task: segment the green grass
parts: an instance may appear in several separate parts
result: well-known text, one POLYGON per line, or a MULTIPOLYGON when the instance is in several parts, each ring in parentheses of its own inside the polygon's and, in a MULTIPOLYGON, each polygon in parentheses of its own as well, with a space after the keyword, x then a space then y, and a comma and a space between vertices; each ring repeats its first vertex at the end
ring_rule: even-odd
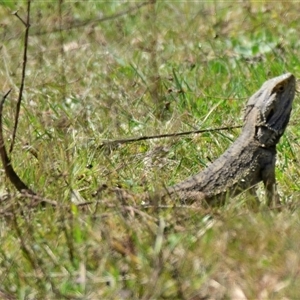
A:
MULTIPOLYGON (((0 187, 2 195, 10 194, 9 200, 1 200, 1 210, 11 205, 16 206, 13 214, 0 217, 0 299, 15 299, 283 299, 300 299, 299 267, 300 263, 299 246, 299 157, 298 96, 294 102, 291 122, 278 147, 278 159, 276 171, 283 207, 282 212, 268 211, 254 212, 247 207, 247 198, 244 194, 218 209, 193 208, 143 208, 137 195, 132 203, 123 204, 113 192, 100 189, 104 184, 113 189, 119 186, 136 194, 178 182, 199 171, 222 153, 238 136, 239 130, 233 130, 146 141, 100 148, 104 140, 237 125, 242 124, 242 110, 248 97, 267 79, 290 71, 298 78, 300 69, 298 2, 221 2, 159 1, 154 5, 145 5, 129 14, 102 22, 96 21, 71 30, 55 31, 60 22, 59 5, 55 2, 33 1, 32 5, 26 81, 15 148, 11 158, 14 168, 27 185, 43 197, 57 201, 58 208, 28 209, 29 200, 20 197, 1 171, 0 187), (90 202, 88 206, 78 207, 73 203, 90 202)), ((8 147, 11 137, 17 96, 21 78, 24 26, 10 11, 15 9, 25 20, 27 3, 8 4, 2 0, 0 8, 1 59, 0 80, 2 93, 13 88, 4 108, 4 133, 8 147)), ((134 6, 132 2, 87 1, 61 4, 62 25, 109 16, 134 6)))

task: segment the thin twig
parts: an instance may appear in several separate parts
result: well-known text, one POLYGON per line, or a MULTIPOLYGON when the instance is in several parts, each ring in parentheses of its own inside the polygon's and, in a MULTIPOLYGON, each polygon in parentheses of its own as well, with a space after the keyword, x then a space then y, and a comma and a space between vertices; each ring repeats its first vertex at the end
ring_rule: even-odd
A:
POLYGON ((40 204, 44 205, 47 204, 51 205, 53 207, 59 206, 58 205, 57 201, 56 201, 49 199, 45 198, 35 194, 31 194, 26 191, 22 191, 21 196, 35 201, 30 205, 27 207, 33 208, 39 205, 40 204))
POLYGON ((62 94, 63 92, 62 98, 65 99, 66 97, 66 83, 65 64, 65 59, 64 42, 64 38, 62 28, 64 27, 62 26, 63 20, 63 14, 62 10, 63 0, 59 0, 58 3, 58 7, 59 27, 60 31, 59 29, 60 37, 59 35, 60 47, 60 53, 61 57, 60 66, 61 71, 60 69, 61 76, 60 81, 62 85, 62 94))
POLYGON ((18 11, 15 11, 11 13, 14 15, 26 26, 26 22, 18 15, 18 11))
POLYGON ((165 134, 157 135, 145 136, 137 137, 127 138, 112 140, 107 140, 102 142, 99 146, 100 149, 104 147, 104 146, 108 146, 118 144, 124 144, 129 143, 146 140, 163 138, 172 137, 176 137, 186 135, 203 133, 210 132, 214 132, 228 130, 234 129, 243 127, 240 125, 234 125, 236 126, 224 127, 207 129, 203 129, 190 131, 174 133, 165 134))
POLYGON ((21 82, 19 90, 19 94, 17 102, 15 118, 15 122, 13 132, 12 139, 9 151, 9 153, 12 153, 15 141, 16 134, 18 125, 20 109, 23 93, 25 81, 25 76, 27 60, 28 39, 29 38, 30 18, 30 8, 31 0, 27 0, 27 17, 25 25, 24 21, 19 17, 17 13, 15 15, 19 18, 26 27, 24 41, 23 63, 22 69, 22 73, 21 82))
POLYGON ((134 12, 144 6, 147 5, 151 4, 151 1, 146 1, 148 2, 143 2, 139 4, 134 6, 130 6, 129 8, 112 15, 108 16, 101 17, 94 19, 92 19, 71 23, 64 27, 59 26, 51 29, 52 30, 41 31, 37 31, 39 32, 32 33, 32 35, 42 35, 59 32, 68 30, 72 30, 78 28, 83 27, 90 24, 103 22, 106 21, 112 20, 123 16, 134 12))
POLYGON ((23 192, 25 191, 30 194, 35 195, 35 193, 30 189, 27 186, 19 177, 16 173, 13 168, 5 147, 3 135, 3 106, 5 101, 11 90, 9 90, 3 97, 0 103, 0 154, 2 163, 5 170, 6 175, 19 192, 23 192))

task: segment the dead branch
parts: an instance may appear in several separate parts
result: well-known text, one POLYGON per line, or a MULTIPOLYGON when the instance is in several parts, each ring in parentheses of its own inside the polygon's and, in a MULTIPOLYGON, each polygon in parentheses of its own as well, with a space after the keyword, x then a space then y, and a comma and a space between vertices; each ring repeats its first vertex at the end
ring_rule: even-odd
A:
POLYGON ((175 133, 164 134, 158 135, 145 136, 128 138, 112 140, 103 141, 99 146, 100 149, 106 146, 109 146, 119 144, 125 144, 140 141, 146 140, 163 138, 172 137, 176 137, 186 135, 203 133, 210 132, 215 132, 219 131, 230 130, 243 127, 240 125, 235 125, 237 126, 224 127, 208 129, 203 129, 190 131, 175 133))
POLYGON ((90 24, 100 23, 106 21, 112 20, 123 16, 134 12, 141 8, 142 7, 151 4, 151 0, 147 2, 143 2, 133 6, 130 6, 129 8, 119 12, 110 16, 99 17, 99 18, 73 22, 69 23, 67 26, 63 27, 62 28, 61 24, 57 27, 52 28, 51 30, 47 30, 43 31, 34 32, 31 34, 35 36, 40 35, 42 35, 64 31, 71 30, 89 25, 90 24))
POLYGON ((28 39, 29 38, 30 18, 30 7, 31 1, 29 0, 27 2, 27 18, 25 23, 17 13, 14 13, 22 22, 25 26, 26 27, 24 41, 23 63, 22 68, 22 74, 21 81, 17 103, 16 110, 15 118, 15 122, 13 131, 11 144, 10 146, 9 153, 12 153, 15 141, 16 134, 18 125, 20 109, 23 94, 25 79, 25 75, 27 60, 28 39))
POLYGON ((35 195, 35 193, 30 189, 27 186, 19 177, 14 170, 12 166, 11 161, 7 154, 7 152, 5 146, 3 135, 3 105, 11 90, 9 90, 3 97, 0 103, 0 151, 1 159, 5 172, 6 176, 8 177, 10 181, 16 188, 19 192, 24 192, 24 191, 29 194, 35 195))

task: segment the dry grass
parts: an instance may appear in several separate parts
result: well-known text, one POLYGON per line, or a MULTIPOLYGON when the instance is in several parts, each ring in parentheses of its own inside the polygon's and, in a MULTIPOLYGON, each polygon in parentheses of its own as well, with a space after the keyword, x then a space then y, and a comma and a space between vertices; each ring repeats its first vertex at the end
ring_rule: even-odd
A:
MULTIPOLYGON (((116 196, 101 190, 102 185, 122 187, 136 193, 175 183, 200 170, 224 151, 238 135, 238 130, 147 141, 100 148, 103 140, 241 124, 242 109, 246 100, 266 79, 289 71, 299 76, 299 4, 292 2, 215 2, 171 2, 159 1, 155 4, 146 4, 135 10, 136 3, 89 1, 63 4, 34 1, 32 6, 26 82, 16 143, 12 158, 13 165, 22 179, 36 192, 59 203, 57 208, 49 207, 33 210, 27 208, 29 200, 18 196, 2 171, 1 176, 1 194, 9 194, 11 198, 2 200, 3 209, 8 205, 14 205, 13 214, 1 217, 0 273, 1 277, 0 298, 7 299, 293 299, 299 299, 299 234, 300 230, 298 196, 299 185, 298 122, 299 105, 296 97, 291 123, 278 148, 277 179, 283 203, 283 212, 264 211, 256 213, 247 208, 245 195, 234 199, 224 207, 212 210, 187 208, 142 208, 137 195, 134 203, 120 203, 116 196), (98 19, 117 14, 124 11, 124 15, 102 21, 98 19), (93 204, 79 207, 73 204, 87 201, 93 204)), ((10 11, 19 8, 18 15, 26 17, 25 3, 6 5, 1 6, 1 58, 0 79, 2 92, 14 88, 5 106, 4 127, 7 145, 13 129, 13 119, 21 74, 24 26, 10 11)))

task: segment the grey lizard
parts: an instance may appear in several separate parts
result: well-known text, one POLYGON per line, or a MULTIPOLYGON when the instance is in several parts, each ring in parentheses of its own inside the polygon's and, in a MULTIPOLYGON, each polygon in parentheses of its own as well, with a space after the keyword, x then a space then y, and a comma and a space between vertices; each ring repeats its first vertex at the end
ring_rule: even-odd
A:
POLYGON ((295 92, 295 77, 290 73, 288 73, 266 81, 258 91, 249 99, 245 109, 244 124, 241 134, 233 144, 216 160, 201 172, 188 178, 185 180, 158 193, 159 197, 163 198, 167 196, 180 199, 184 203, 201 203, 205 202, 210 205, 221 204, 229 197, 233 197, 245 190, 249 190, 251 194, 256 195, 254 187, 257 183, 263 181, 265 189, 267 205, 275 204, 276 205, 280 203, 278 194, 276 188, 275 169, 276 153, 276 146, 284 132, 289 121, 295 92))

